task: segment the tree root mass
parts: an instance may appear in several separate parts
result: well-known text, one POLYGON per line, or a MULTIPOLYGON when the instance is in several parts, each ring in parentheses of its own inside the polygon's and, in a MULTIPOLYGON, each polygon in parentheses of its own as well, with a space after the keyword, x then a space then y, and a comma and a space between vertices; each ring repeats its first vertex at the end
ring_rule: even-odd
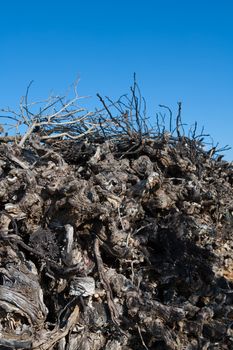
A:
POLYGON ((233 244, 232 237, 233 215, 233 164, 214 159, 194 141, 179 137, 175 141, 169 138, 142 139, 138 143, 123 137, 117 140, 101 139, 66 140, 36 143, 32 136, 23 147, 1 143, 0 151, 0 349, 115 350, 169 349, 174 350, 216 350, 233 349, 233 244))

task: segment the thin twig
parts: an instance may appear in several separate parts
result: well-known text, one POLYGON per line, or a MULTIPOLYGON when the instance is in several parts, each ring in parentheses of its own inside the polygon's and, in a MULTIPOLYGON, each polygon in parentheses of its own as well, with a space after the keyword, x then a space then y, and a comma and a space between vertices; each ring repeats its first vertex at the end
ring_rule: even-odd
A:
POLYGON ((142 336, 141 330, 138 324, 137 327, 138 331, 142 344, 146 350, 150 350, 149 349, 146 345, 142 336))

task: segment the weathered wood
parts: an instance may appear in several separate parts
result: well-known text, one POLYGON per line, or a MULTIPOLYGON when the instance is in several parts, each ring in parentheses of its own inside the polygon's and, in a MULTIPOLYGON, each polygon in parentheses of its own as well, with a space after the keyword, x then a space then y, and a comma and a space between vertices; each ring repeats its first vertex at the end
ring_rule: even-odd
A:
POLYGON ((133 350, 149 349, 190 350, 207 349, 216 346, 220 349, 231 349, 233 342, 232 320, 233 246, 232 238, 233 212, 233 175, 232 164, 211 158, 194 140, 167 136, 155 138, 133 139, 119 134, 115 139, 94 138, 75 141, 61 140, 42 144, 38 138, 32 137, 21 149, 16 145, 0 145, 0 341, 0 348, 46 350, 85 350, 116 349, 133 350))

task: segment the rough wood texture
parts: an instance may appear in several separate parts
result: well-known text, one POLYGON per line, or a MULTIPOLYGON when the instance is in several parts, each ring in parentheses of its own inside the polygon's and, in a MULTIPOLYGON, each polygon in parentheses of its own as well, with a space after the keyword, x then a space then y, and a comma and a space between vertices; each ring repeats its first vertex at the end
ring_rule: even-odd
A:
POLYGON ((232 238, 233 216, 233 167, 231 163, 214 159, 195 141, 184 138, 170 138, 166 136, 137 142, 123 137, 115 140, 50 141, 48 145, 35 143, 32 137, 22 149, 16 145, 0 145, 0 296, 0 349, 118 350, 167 349, 173 350, 219 349, 233 349, 233 243, 232 238))

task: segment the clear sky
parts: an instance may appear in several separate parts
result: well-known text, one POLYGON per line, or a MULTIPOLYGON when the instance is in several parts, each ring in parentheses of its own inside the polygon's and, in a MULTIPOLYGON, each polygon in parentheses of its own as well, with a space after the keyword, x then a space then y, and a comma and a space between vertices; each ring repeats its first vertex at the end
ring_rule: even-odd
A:
MULTIPOLYGON (((80 95, 91 95, 90 106, 97 105, 96 91, 114 99, 127 92, 135 71, 143 94, 147 100, 148 112, 153 119, 159 104, 167 104, 175 113, 177 100, 183 102, 183 121, 190 125, 196 121, 210 133, 214 140, 223 146, 227 144, 233 146, 233 27, 233 0, 190 1, 175 0, 113 1, 70 0, 62 1, 11 1, 0 3, 0 41, 1 45, 0 62, 0 107, 16 107, 29 82, 35 80, 31 90, 32 99, 46 98, 51 90, 62 94, 76 78, 80 76, 79 91, 80 95)), ((227 160, 233 160, 233 150, 226 153, 227 160)))

